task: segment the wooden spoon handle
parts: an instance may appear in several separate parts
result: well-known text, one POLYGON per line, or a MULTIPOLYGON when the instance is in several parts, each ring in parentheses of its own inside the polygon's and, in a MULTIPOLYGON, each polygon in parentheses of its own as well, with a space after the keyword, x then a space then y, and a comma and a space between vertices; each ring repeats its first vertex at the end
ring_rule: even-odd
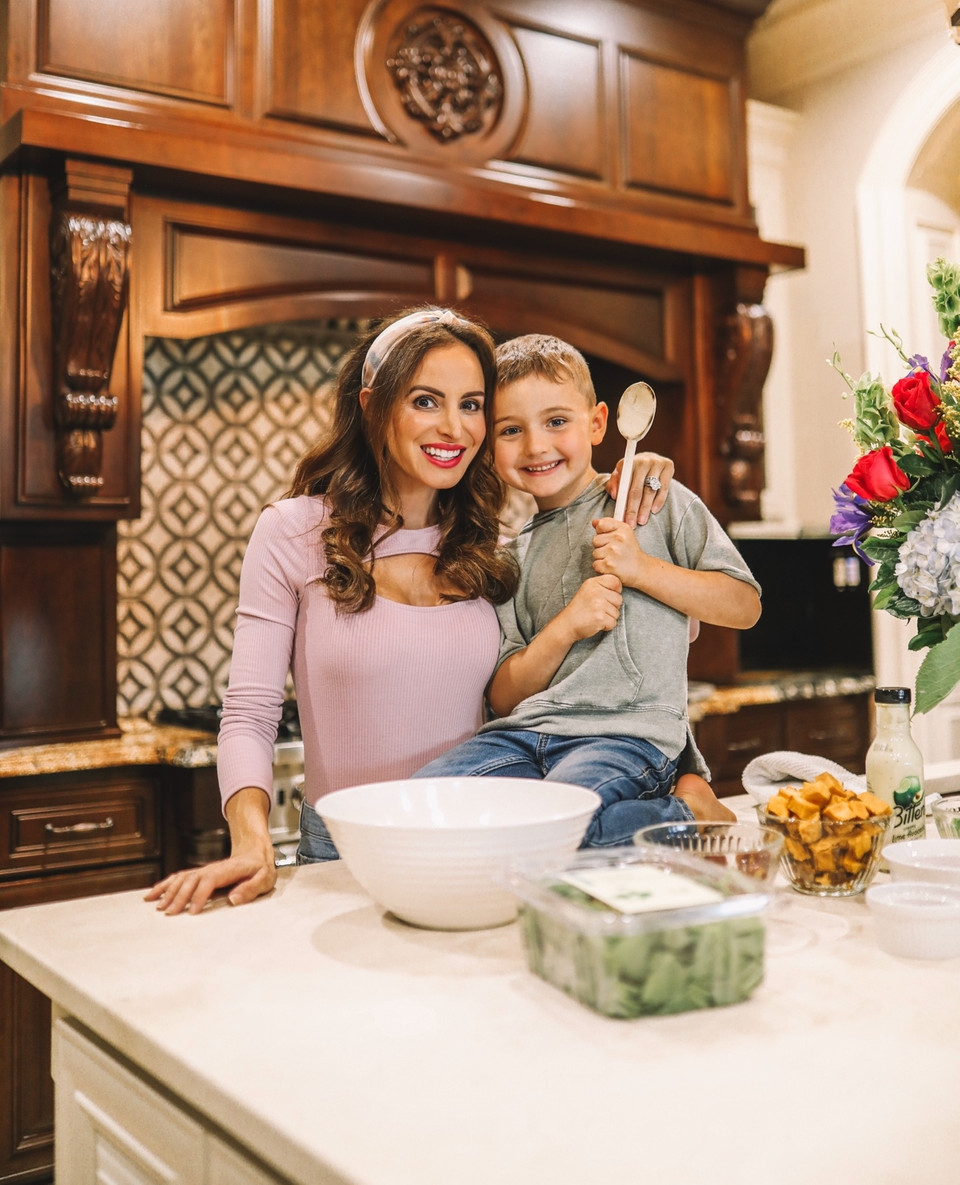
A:
POLYGON ((630 488, 634 460, 637 444, 637 438, 629 438, 627 442, 621 474, 614 514, 614 518, 618 521, 623 521, 625 512, 627 496, 630 488))

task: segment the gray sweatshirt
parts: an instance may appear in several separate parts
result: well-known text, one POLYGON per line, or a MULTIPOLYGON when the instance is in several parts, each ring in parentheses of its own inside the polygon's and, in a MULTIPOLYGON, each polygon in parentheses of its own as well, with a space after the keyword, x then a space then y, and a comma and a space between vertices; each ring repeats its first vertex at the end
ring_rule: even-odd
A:
MULTIPOLYGON (((646 740, 672 759, 692 743, 687 712, 688 617, 641 592, 625 587, 623 605, 615 629, 574 643, 546 690, 522 700, 509 716, 488 721, 480 730, 522 729, 563 736, 628 735, 646 740)), ((597 574, 592 568, 593 519, 613 515, 614 503, 606 494, 602 477, 567 507, 536 514, 522 529, 514 544, 522 575, 515 598, 497 608, 502 634, 498 664, 523 647, 569 603, 584 580, 597 574)), ((737 550, 700 498, 674 480, 663 508, 635 531, 643 551, 687 568, 722 571, 761 590, 737 550)), ((706 769, 693 747, 688 768, 706 769)))

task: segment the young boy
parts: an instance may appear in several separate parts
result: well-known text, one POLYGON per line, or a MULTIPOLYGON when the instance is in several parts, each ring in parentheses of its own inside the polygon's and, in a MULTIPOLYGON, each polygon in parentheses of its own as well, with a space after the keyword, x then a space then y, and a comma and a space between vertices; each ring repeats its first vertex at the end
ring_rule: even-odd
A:
POLYGON ((696 496, 674 480, 662 511, 634 530, 611 517, 614 509, 592 464, 592 449, 605 435, 608 411, 596 398, 586 361, 576 349, 553 337, 530 335, 505 342, 498 350, 498 383, 494 404, 493 450, 496 468, 506 484, 533 495, 539 512, 523 527, 515 544, 522 574, 515 598, 498 608, 502 631, 499 665, 486 691, 494 716, 475 737, 421 769, 415 776, 525 776, 569 782, 596 789, 603 802, 587 830, 583 847, 630 843, 637 828, 654 822, 734 818, 699 774, 678 775, 681 762, 707 772, 692 739, 687 714, 687 655, 690 618, 734 628, 750 628, 760 616, 759 587, 720 525, 696 496))

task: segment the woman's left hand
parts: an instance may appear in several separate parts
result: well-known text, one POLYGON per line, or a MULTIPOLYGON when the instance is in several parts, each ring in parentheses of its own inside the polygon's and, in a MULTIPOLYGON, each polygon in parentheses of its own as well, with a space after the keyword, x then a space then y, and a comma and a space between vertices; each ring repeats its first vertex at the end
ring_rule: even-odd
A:
MULTIPOLYGON (((639 452, 635 454, 630 488, 627 498, 624 520, 630 526, 644 525, 652 513, 657 513, 665 503, 669 486, 673 478, 675 467, 671 459, 652 452, 639 452)), ((619 481, 623 463, 622 458, 609 478, 606 489, 610 497, 616 499, 619 487, 619 481)))

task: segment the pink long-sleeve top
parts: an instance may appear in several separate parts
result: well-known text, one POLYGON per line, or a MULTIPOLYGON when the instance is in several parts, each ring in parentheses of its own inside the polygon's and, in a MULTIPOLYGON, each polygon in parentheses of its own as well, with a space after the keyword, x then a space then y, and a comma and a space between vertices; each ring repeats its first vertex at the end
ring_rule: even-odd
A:
MULTIPOLYGON (((305 797, 312 804, 331 790, 362 783, 404 777, 475 733, 481 722, 483 693, 497 660, 500 632, 496 612, 486 600, 471 600, 431 607, 411 606, 377 596, 372 609, 359 613, 338 612, 318 578, 326 568, 320 532, 328 514, 323 498, 303 496, 274 503, 263 511, 253 531, 242 565, 234 647, 218 742, 218 773, 222 802, 244 787, 259 787, 271 794, 273 750, 288 671, 292 670, 304 743, 305 797)), ((400 531, 375 545, 376 556, 410 553, 436 554, 440 531, 432 527, 400 531)))

